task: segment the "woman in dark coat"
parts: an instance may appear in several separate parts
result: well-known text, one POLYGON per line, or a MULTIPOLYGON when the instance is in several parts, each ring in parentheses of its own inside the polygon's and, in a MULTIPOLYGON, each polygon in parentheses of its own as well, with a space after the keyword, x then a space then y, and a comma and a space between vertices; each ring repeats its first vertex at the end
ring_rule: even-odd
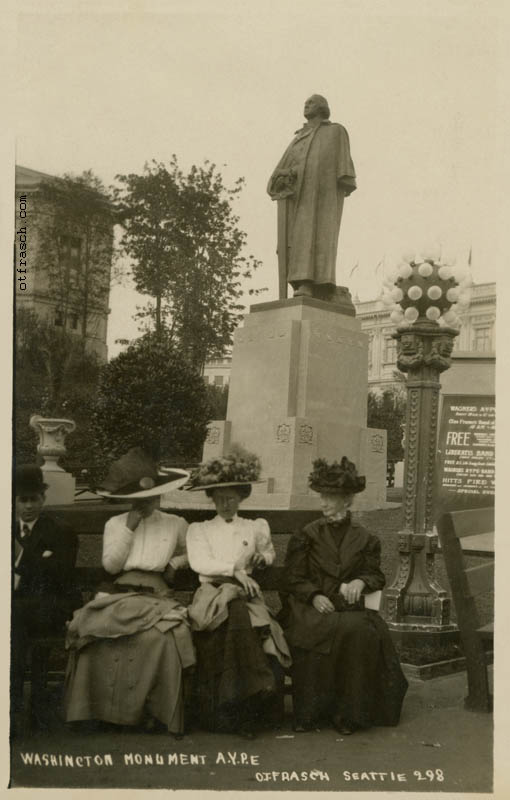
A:
POLYGON ((365 607, 365 596, 384 587, 385 578, 380 568, 380 543, 378 538, 353 521, 349 510, 354 494, 365 489, 365 478, 358 475, 354 464, 344 456, 340 464, 318 459, 309 478, 310 488, 320 493, 323 516, 292 536, 287 550, 281 620, 292 655, 294 726, 296 732, 310 730, 326 716, 343 736, 373 725, 397 725, 407 685, 387 627, 377 611, 365 607))

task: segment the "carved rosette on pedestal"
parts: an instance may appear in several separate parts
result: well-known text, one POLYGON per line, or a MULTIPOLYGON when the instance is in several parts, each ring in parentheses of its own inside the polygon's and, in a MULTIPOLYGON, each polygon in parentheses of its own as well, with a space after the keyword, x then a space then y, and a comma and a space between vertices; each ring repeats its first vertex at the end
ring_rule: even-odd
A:
POLYGON ((385 593, 384 612, 389 625, 400 630, 452 630, 456 627, 450 623, 450 601, 447 593, 436 580, 434 561, 439 539, 433 531, 435 491, 435 464, 437 441, 440 373, 450 367, 454 339, 459 332, 453 328, 441 327, 435 322, 421 320, 410 327, 399 328, 393 336, 397 341, 397 365, 400 370, 408 373, 404 489, 404 528, 399 538, 399 561, 396 577, 385 593))
POLYGON ((58 464, 58 459, 65 455, 66 451, 65 442, 65 437, 76 429, 76 425, 74 421, 66 419, 61 419, 45 418, 38 415, 32 415, 29 424, 37 433, 39 437, 39 443, 37 447, 37 453, 45 459, 41 469, 46 472, 66 472, 58 464))

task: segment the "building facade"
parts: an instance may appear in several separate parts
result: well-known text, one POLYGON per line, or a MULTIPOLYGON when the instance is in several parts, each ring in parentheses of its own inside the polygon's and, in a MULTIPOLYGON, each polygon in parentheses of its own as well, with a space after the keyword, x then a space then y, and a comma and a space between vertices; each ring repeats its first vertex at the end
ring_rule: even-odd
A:
POLYGON ((204 371, 204 381, 209 384, 222 388, 229 384, 232 358, 229 354, 223 358, 212 359, 205 364, 204 371))
POLYGON ((96 353, 101 362, 107 361, 107 327, 109 311, 110 280, 113 248, 113 216, 111 208, 94 189, 78 183, 73 193, 73 184, 35 170, 16 165, 15 181, 15 272, 19 273, 16 294, 16 310, 26 309, 34 312, 38 318, 85 340, 87 351, 96 353))

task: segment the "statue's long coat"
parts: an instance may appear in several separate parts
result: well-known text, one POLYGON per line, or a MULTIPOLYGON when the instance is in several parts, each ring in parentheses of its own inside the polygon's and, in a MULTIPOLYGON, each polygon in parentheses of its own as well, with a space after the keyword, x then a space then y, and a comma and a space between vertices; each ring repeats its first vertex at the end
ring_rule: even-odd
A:
POLYGON ((307 124, 298 132, 275 169, 268 184, 268 192, 272 198, 284 204, 284 225, 279 225, 278 244, 279 260, 285 252, 287 281, 291 283, 309 280, 319 284, 335 284, 336 261, 339 232, 344 200, 356 187, 354 166, 351 157, 347 131, 342 125, 324 120, 317 126, 307 124), (293 194, 275 192, 274 182, 280 170, 294 170, 297 175, 293 194))

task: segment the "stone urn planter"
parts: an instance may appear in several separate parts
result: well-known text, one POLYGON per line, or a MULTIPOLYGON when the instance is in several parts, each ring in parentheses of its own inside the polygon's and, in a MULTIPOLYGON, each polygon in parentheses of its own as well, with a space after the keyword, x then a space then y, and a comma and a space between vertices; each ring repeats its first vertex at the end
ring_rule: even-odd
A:
POLYGON ((77 428, 74 421, 66 419, 46 418, 39 415, 32 415, 29 424, 38 434, 39 438, 39 443, 37 447, 37 452, 44 458, 44 463, 42 467, 43 471, 57 471, 64 472, 63 468, 58 465, 58 459, 66 454, 65 440, 66 436, 77 428))
POLYGON ((66 436, 77 428, 74 421, 68 419, 46 418, 39 415, 32 415, 29 424, 37 433, 39 437, 39 443, 37 447, 37 452, 45 460, 41 468, 48 487, 46 498, 48 504, 67 504, 74 502, 75 479, 56 463, 66 453, 65 440, 66 436))

